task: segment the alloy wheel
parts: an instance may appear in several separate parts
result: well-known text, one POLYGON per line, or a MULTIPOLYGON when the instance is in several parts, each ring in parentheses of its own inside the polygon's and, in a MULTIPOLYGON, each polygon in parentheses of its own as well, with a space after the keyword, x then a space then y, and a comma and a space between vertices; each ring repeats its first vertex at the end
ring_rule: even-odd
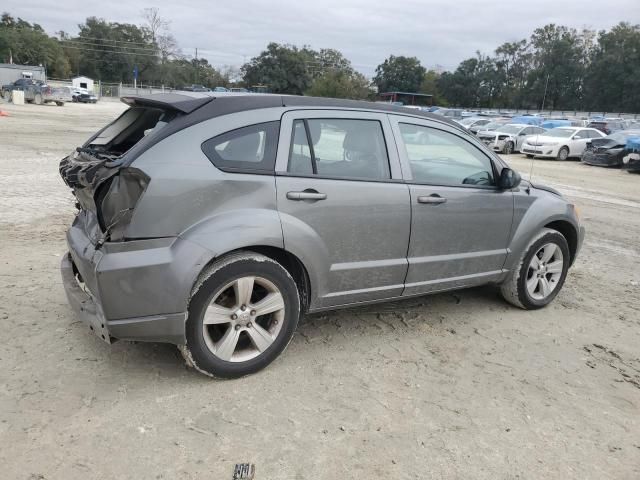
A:
POLYGON ((285 306, 283 296, 275 284, 265 278, 257 276, 247 276, 238 278, 224 286, 215 293, 203 316, 203 336, 208 349, 219 359, 230 362, 243 362, 257 357, 269 348, 278 336, 284 322, 285 306))
POLYGON ((541 247, 531 259, 528 267, 526 285, 529 295, 536 300, 544 300, 555 290, 562 276, 564 266, 562 249, 554 243, 547 243, 541 247))

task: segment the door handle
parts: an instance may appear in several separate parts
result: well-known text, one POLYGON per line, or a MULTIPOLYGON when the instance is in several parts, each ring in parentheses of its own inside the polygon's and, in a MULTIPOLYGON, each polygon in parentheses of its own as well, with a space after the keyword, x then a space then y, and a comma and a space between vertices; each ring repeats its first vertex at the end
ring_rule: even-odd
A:
POLYGON ((418 203, 425 204, 440 204, 444 203, 448 200, 447 199, 436 194, 433 194, 429 196, 419 196, 418 199, 418 203))
POLYGON ((299 201, 304 200, 325 200, 327 197, 327 195, 323 193, 320 193, 314 190, 307 190, 303 191, 295 191, 287 192, 286 199, 299 201))

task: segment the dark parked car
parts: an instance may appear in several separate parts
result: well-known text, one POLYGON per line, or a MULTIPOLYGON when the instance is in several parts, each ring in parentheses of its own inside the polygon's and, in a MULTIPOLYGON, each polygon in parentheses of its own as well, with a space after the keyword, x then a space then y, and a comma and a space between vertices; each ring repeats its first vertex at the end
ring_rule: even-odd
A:
POLYGON ((87 93, 81 92, 83 93, 78 93, 74 95, 73 96, 73 102, 82 103, 97 103, 98 99, 96 95, 91 93, 87 93))
POLYGON ((273 361, 287 347, 302 314, 494 283, 507 301, 523 309, 543 308, 557 296, 582 244, 584 232, 575 207, 552 188, 526 182, 497 155, 459 125, 441 116, 383 104, 321 98, 272 95, 194 93, 123 97, 130 108, 60 163, 60 173, 77 198, 78 212, 67 234, 68 250, 62 261, 63 283, 72 308, 97 336, 108 343, 117 339, 176 343, 189 364, 205 374, 235 378, 255 372, 273 361))
POLYGON ((625 130, 625 125, 622 120, 608 119, 602 120, 590 121, 586 128, 594 128, 599 130, 603 132, 608 135, 616 131, 625 130))
POLYGON ((613 167, 619 167, 623 165, 623 159, 627 153, 625 146, 628 138, 635 137, 640 137, 640 130, 623 130, 598 139, 592 139, 587 143, 586 148, 582 155, 581 160, 583 163, 591 165, 613 167))

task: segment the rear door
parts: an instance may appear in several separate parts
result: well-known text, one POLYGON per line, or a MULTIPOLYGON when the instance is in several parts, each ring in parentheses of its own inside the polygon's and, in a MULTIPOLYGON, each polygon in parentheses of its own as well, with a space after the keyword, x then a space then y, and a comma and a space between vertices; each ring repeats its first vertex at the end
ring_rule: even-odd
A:
POLYGON ((409 190, 403 181, 387 115, 368 112, 329 110, 295 110, 285 114, 282 119, 276 166, 277 204, 283 229, 285 248, 299 257, 307 266, 312 289, 312 309, 400 296, 407 269, 406 257, 410 228, 409 190))
POLYGON ((455 128, 432 121, 392 115, 392 126, 399 148, 402 169, 410 189, 412 217, 408 257, 409 265, 404 294, 409 295, 483 283, 500 277, 506 256, 513 214, 513 195, 511 191, 501 191, 495 186, 498 172, 490 155, 477 142, 455 128))

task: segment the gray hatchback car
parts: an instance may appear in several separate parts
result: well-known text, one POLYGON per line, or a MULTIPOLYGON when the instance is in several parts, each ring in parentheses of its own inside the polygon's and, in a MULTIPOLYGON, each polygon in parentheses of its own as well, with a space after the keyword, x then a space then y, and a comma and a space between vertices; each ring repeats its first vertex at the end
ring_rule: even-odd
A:
POLYGON ((194 93, 125 97, 130 108, 60 162, 60 173, 77 198, 77 214, 67 234, 69 252, 62 261, 62 274, 68 299, 75 312, 99 338, 109 343, 116 339, 173 343, 178 345, 188 363, 205 374, 237 378, 265 367, 287 347, 302 314, 487 284, 498 285, 507 301, 523 309, 543 308, 558 294, 585 236, 575 207, 553 189, 528 183, 463 128, 444 117, 382 104, 280 95, 194 93))

